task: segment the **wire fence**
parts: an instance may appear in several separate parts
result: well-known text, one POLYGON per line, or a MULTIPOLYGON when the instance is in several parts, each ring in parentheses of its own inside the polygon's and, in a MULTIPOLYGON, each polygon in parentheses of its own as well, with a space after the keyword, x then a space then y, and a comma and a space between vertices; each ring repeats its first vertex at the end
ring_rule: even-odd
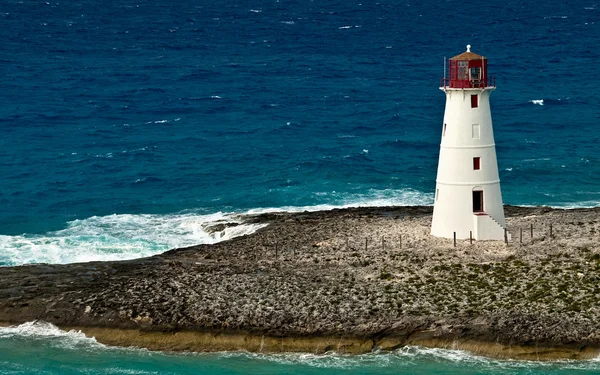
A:
MULTIPOLYGON (((475 245, 479 242, 474 237, 471 231, 469 239, 458 239, 454 231, 454 237, 444 245, 439 239, 428 234, 417 235, 413 234, 404 235, 397 233, 390 235, 380 235, 374 234, 367 237, 348 236, 332 238, 318 242, 300 244, 296 241, 287 241, 281 238, 272 238, 260 246, 263 250, 255 249, 254 256, 258 259, 265 255, 265 251, 276 259, 288 256, 296 257, 299 252, 305 253, 318 253, 332 249, 341 252, 366 254, 370 252, 405 251, 412 249, 423 249, 428 247, 437 248, 449 246, 453 247, 475 245), (437 240, 429 242, 430 238, 437 240)), ((541 241, 551 241, 561 239, 552 223, 536 225, 530 224, 505 229, 503 242, 508 246, 526 246, 541 241)), ((568 232, 560 232, 564 234, 568 232)))

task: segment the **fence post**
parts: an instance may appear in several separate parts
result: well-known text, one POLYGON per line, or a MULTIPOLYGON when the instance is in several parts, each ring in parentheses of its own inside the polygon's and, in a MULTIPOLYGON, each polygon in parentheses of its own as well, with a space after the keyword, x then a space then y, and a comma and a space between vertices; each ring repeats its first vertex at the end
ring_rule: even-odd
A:
POLYGON ((365 238, 365 254, 367 251, 368 247, 367 243, 368 245, 368 238, 365 238))
POLYGON ((385 240, 383 235, 382 238, 382 250, 385 251, 385 240))
POLYGON ((472 231, 470 231, 470 243, 472 246, 472 231))
POLYGON ((553 230, 552 223, 550 223, 550 237, 552 240, 553 236, 553 230))
POLYGON ((505 244, 508 245, 508 241, 507 228, 504 228, 504 236, 505 244))
POLYGON ((533 223, 531 223, 530 226, 530 234, 532 241, 533 239, 533 223))
POLYGON ((456 232, 453 232, 454 242, 454 247, 456 247, 456 232))
POLYGON ((402 249, 402 235, 400 235, 399 241, 400 249, 402 249))
POLYGON ((523 230, 523 228, 520 228, 520 242, 522 245, 523 230))

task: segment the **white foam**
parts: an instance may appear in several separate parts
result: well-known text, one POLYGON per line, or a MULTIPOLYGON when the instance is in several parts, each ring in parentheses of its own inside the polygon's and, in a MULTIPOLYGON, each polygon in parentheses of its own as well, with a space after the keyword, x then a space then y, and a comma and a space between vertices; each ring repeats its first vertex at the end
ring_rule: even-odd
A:
POLYGON ((394 352, 399 356, 406 356, 410 357, 425 356, 430 356, 454 362, 489 362, 490 359, 483 357, 474 355, 466 351, 453 349, 428 348, 416 346, 406 346, 394 352))
POLYGON ((433 205, 433 194, 425 193, 410 189, 395 189, 377 190, 372 189, 365 194, 353 194, 330 192, 314 192, 318 200, 334 202, 309 206, 293 206, 257 208, 244 212, 203 214, 187 212, 165 215, 137 214, 126 214, 99 216, 68 222, 66 229, 40 234, 0 235, 0 266, 7 266, 38 263, 60 264, 97 261, 124 260, 145 257, 159 254, 171 249, 203 244, 211 244, 252 233, 268 224, 244 224, 244 215, 279 212, 288 212, 319 211, 353 207, 433 205), (217 231, 210 229, 216 224, 236 223, 217 231))
POLYGON ((90 338, 80 331, 70 330, 72 331, 65 331, 60 329, 53 324, 41 321, 32 321, 16 326, 0 327, 0 339, 23 338, 38 340, 51 340, 54 345, 72 349, 84 347, 106 347, 98 342, 94 338, 90 338))
POLYGON ((246 357, 255 360, 262 360, 287 365, 301 365, 318 368, 335 368, 340 369, 351 368, 355 369, 362 366, 372 368, 388 367, 393 359, 389 354, 381 355, 377 353, 371 353, 359 355, 349 354, 342 354, 334 352, 330 352, 322 354, 302 353, 281 353, 269 354, 245 352, 223 352, 218 355, 228 358, 246 357))
POLYGON ((543 106, 544 104, 544 100, 542 99, 538 99, 536 100, 532 100, 528 101, 536 105, 540 105, 543 106))
POLYGON ((297 364, 320 368, 356 369, 361 367, 368 368, 412 368, 417 361, 434 357, 435 361, 445 361, 464 364, 470 366, 476 365, 483 367, 490 366, 494 368, 501 367, 514 367, 529 366, 526 362, 514 362, 496 360, 474 355, 466 351, 449 349, 427 348, 412 346, 406 346, 392 352, 375 351, 370 353, 357 355, 329 352, 324 354, 294 353, 269 354, 240 352, 224 352, 219 354, 224 357, 246 357, 284 364, 297 364))
MULTIPOLYGON (((306 211, 311 212, 346 208, 369 207, 404 206, 424 206, 433 204, 433 193, 425 193, 411 189, 402 189, 398 190, 392 189, 379 190, 371 189, 365 194, 346 194, 336 199, 337 203, 333 204, 322 204, 310 206, 290 206, 267 208, 257 208, 249 210, 247 214, 254 214, 284 212, 302 212, 306 211)), ((336 195, 335 192, 314 192, 316 196, 336 195)))
POLYGON ((251 233, 267 225, 244 224, 239 215, 218 213, 203 215, 192 213, 183 213, 167 215, 131 214, 100 216, 69 222, 65 229, 40 235, 23 234, 14 236, 0 235, 0 265, 14 265, 38 263, 56 263, 60 264, 81 262, 134 259, 158 254, 170 249, 202 244, 210 244, 251 233), (237 223, 235 227, 227 227, 220 231, 210 231, 213 224, 237 223))
POLYGON ((590 201, 585 201, 572 203, 568 203, 552 205, 549 205, 549 207, 556 208, 568 209, 587 208, 600 207, 600 200, 588 200, 590 201))

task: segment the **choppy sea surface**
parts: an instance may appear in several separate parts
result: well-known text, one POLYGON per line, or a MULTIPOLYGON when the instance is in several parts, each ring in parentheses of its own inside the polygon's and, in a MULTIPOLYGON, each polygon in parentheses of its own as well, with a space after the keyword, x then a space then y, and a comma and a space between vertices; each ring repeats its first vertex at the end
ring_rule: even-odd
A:
MULTIPOLYGON (((445 98, 438 88, 444 60, 464 51, 467 44, 489 59, 489 72, 498 82, 491 103, 503 196, 505 204, 586 207, 600 205, 600 98, 597 89, 599 78, 600 3, 596 0, 531 2, 506 0, 474 1, 248 1, 34 1, 4 0, 0 6, 1 66, 0 130, 0 266, 45 262, 57 263, 138 258, 197 243, 211 243, 253 232, 257 227, 244 224, 213 234, 206 227, 220 221, 240 221, 239 214, 273 211, 314 210, 351 206, 432 204, 445 98)), ((360 356, 258 355, 239 353, 200 355, 176 355, 105 347, 79 335, 33 324, 25 327, 0 329, 0 374, 147 373, 379 374, 494 373, 533 374, 599 373, 597 361, 550 364, 492 361, 458 352, 407 348, 394 353, 360 356)))

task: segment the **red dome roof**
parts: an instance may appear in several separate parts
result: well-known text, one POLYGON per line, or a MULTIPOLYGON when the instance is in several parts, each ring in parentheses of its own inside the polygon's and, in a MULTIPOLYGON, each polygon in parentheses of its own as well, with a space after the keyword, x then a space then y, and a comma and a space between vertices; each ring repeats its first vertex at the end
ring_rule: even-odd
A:
POLYGON ((469 51, 465 52, 449 59, 452 60, 478 60, 485 59, 485 57, 474 53, 469 51))

